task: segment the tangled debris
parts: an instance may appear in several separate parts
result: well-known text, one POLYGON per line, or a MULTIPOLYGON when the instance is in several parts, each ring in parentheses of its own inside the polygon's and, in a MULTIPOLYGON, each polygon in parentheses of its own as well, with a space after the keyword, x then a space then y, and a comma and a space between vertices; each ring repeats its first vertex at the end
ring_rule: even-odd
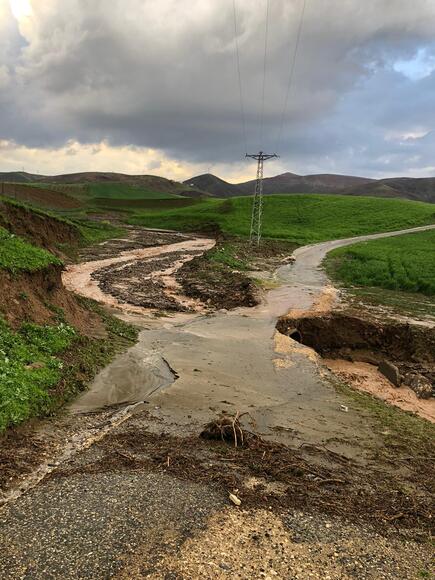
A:
POLYGON ((221 417, 208 423, 199 434, 182 437, 161 433, 150 433, 137 418, 119 432, 113 432, 90 449, 85 460, 63 466, 51 474, 50 478, 69 477, 77 474, 128 471, 163 471, 177 478, 209 485, 221 491, 228 497, 228 493, 238 490, 237 496, 246 508, 291 509, 313 510, 358 520, 368 521, 384 529, 393 527, 410 528, 426 534, 434 527, 430 509, 434 499, 433 488, 429 483, 433 477, 433 465, 425 458, 409 458, 406 464, 406 471, 359 464, 325 447, 306 444, 294 449, 273 441, 266 440, 243 429, 240 423, 240 414, 223 421, 221 417), (258 483, 253 487, 246 483, 254 478, 258 483))
POLYGON ((249 440, 257 437, 256 435, 241 427, 240 418, 247 413, 241 415, 238 411, 237 414, 233 417, 226 415, 222 415, 217 419, 210 422, 205 425, 203 431, 199 434, 203 439, 214 440, 221 440, 232 444, 236 447, 242 447, 248 444, 249 440))

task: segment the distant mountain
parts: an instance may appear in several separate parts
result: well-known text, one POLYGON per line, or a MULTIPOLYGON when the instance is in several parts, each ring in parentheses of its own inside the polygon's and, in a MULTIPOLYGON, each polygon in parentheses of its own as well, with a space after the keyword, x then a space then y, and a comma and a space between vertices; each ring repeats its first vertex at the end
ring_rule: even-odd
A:
MULTIPOLYGON (((329 174, 325 174, 302 176, 288 172, 274 177, 264 179, 263 186, 265 194, 292 193, 340 193, 351 188, 372 182, 372 179, 350 176, 329 174)), ((236 185, 241 190, 246 194, 250 193, 254 190, 255 184, 255 180, 242 183, 236 185)))
POLYGON ((62 190, 69 185, 105 183, 121 183, 139 186, 149 190, 192 197, 210 196, 208 192, 200 190, 196 187, 187 187, 182 183, 162 177, 150 175, 130 175, 121 173, 105 172, 86 172, 56 175, 57 176, 36 175, 23 172, 0 172, 0 182, 27 183, 40 184, 42 188, 46 184, 53 188, 57 186, 62 190))
POLYGON ((207 173, 192 178, 184 182, 184 185, 192 186, 204 191, 208 192, 217 197, 229 197, 245 195, 244 191, 238 187, 225 181, 214 175, 207 173))
POLYGON ((353 188, 349 191, 349 195, 360 195, 384 197, 399 197, 417 201, 435 203, 435 178, 409 178, 404 177, 400 178, 391 178, 378 180, 366 185, 353 188))
POLYGON ((0 182, 8 182, 23 183, 27 183, 37 181, 43 176, 28 173, 24 172, 20 172, 0 172, 0 182))
MULTIPOLYGON (((288 172, 276 176, 264 179, 264 194, 322 193, 363 196, 370 196, 400 198, 435 203, 435 178, 410 178, 402 177, 377 180, 353 176, 329 174, 308 175, 303 176, 288 172)), ((19 172, 0 172, 0 182, 29 183, 51 184, 52 189, 57 183, 62 190, 70 184, 115 183, 123 183, 137 185, 150 190, 192 197, 214 196, 223 198, 252 194, 255 187, 255 180, 236 184, 229 183, 218 177, 208 173, 191 178, 183 183, 152 175, 131 175, 109 172, 87 172, 49 176, 32 174, 19 172)))
MULTIPOLYGON (((435 203, 435 178, 390 178, 378 180, 354 176, 327 174, 320 174, 303 176, 288 172, 274 177, 264 179, 263 185, 265 194, 317 193, 400 198, 435 203)), ((231 184, 211 174, 206 174, 190 179, 184 183, 192 183, 218 197, 229 197, 237 195, 250 195, 254 192, 255 180, 236 184, 231 184)))

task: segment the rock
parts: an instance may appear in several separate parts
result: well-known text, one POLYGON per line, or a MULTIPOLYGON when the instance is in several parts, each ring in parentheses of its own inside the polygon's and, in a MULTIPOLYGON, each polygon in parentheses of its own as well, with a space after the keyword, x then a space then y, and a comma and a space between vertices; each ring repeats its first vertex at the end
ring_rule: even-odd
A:
POLYGON ((427 399, 431 398, 434 394, 434 385, 423 374, 411 372, 406 374, 403 380, 403 383, 410 387, 416 393, 419 398, 423 399, 427 399))
POLYGON ((395 387, 400 387, 401 383, 401 376, 398 368, 393 364, 388 361, 382 361, 378 367, 379 372, 385 376, 395 387))
POLYGON ((229 498, 232 502, 234 505, 239 506, 241 505, 241 500, 235 495, 231 493, 229 493, 229 498))
POLYGON ((26 369, 29 370, 33 370, 40 369, 45 367, 45 363, 41 362, 35 362, 26 366, 26 369))

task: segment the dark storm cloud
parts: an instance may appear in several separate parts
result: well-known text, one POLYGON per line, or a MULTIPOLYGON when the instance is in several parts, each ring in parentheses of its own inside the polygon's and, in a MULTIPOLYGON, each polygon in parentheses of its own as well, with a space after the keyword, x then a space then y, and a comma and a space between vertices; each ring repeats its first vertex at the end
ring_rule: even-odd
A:
MULTIPOLYGON (((71 139, 92 144, 104 139, 114 145, 128 144, 157 148, 176 158, 196 162, 232 162, 244 154, 234 53, 234 26, 231 0, 92 0, 32 0, 34 14, 30 21, 21 23, 21 36, 7 8, 0 11, 0 102, 1 138, 32 146, 59 146, 71 139)), ((430 0, 365 0, 307 0, 307 12, 284 135, 279 151, 290 168, 309 171, 318 169, 367 173, 402 173, 434 165, 435 140, 422 137, 434 127, 435 74, 415 81, 394 70, 395 62, 412 60, 422 46, 433 52, 431 41, 435 27, 435 3, 430 0)), ((263 148, 275 149, 281 118, 290 61, 302 0, 270 0, 270 25, 263 148)), ((265 0, 238 0, 239 42, 249 148, 258 149, 264 33, 265 0)))

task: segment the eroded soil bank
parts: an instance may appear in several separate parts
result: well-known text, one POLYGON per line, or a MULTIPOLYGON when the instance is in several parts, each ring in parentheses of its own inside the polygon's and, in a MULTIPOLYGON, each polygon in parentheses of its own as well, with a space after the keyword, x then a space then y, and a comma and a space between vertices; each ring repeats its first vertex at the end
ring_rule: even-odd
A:
POLYGON ((328 367, 342 378, 348 380, 356 386, 406 410, 414 412, 435 423, 435 329, 422 325, 418 326, 387 318, 382 321, 367 314, 356 314, 346 310, 331 312, 315 312, 311 314, 282 317, 277 324, 277 328, 280 332, 313 349, 326 359, 328 367))

